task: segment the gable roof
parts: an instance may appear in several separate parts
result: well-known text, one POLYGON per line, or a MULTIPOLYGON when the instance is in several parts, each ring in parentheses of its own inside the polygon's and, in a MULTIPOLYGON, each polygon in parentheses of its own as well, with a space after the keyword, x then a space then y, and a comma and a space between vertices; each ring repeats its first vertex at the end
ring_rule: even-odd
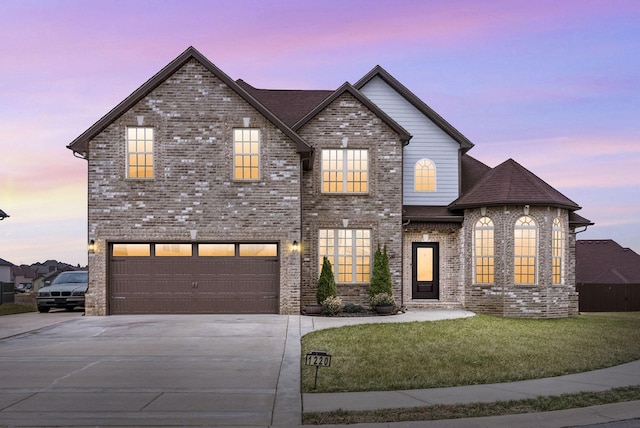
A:
POLYGON ((608 284, 640 284, 640 256, 632 250, 628 248, 624 248, 614 241, 610 239, 604 240, 578 240, 576 243, 576 283, 608 284))
POLYGON ((301 128, 319 113, 332 103, 343 94, 348 93, 351 95, 380 118, 393 130, 399 135, 401 141, 405 144, 411 139, 411 135, 401 126, 369 99, 347 82, 346 82, 323 101, 294 124, 293 129, 297 131, 301 128))
POLYGON ((252 86, 241 79, 236 81, 239 85, 284 122, 287 126, 291 127, 324 100, 336 91, 330 90, 285 90, 259 89, 252 86))
POLYGON ((460 209, 487 206, 514 205, 542 205, 567 209, 571 211, 581 209, 578 205, 511 158, 504 162, 483 175, 479 182, 454 202, 449 205, 449 209, 460 209))
POLYGON ((421 112, 452 138, 459 143, 463 153, 474 147, 473 143, 430 107, 384 69, 378 65, 359 80, 354 86, 358 90, 362 89, 370 80, 377 76, 383 80, 417 109, 421 112))
POLYGON ((92 139, 161 84, 186 63, 193 58, 197 61, 257 110, 291 139, 295 142, 299 153, 306 153, 310 155, 313 151, 312 147, 306 143, 303 139, 273 113, 262 104, 193 47, 189 47, 175 59, 162 69, 104 116, 66 147, 85 158, 88 151, 88 143, 92 139))

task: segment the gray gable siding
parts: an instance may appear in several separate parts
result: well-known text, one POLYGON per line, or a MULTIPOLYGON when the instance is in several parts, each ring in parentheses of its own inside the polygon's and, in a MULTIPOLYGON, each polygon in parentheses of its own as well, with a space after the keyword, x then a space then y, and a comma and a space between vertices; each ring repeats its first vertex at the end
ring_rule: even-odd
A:
POLYGON ((459 197, 459 165, 458 158, 460 145, 380 78, 374 76, 360 91, 409 132, 413 137, 408 145, 404 147, 403 176, 403 205, 434 205, 438 206, 447 205, 459 197), (414 169, 416 162, 423 158, 429 158, 436 166, 436 192, 414 192, 414 169))

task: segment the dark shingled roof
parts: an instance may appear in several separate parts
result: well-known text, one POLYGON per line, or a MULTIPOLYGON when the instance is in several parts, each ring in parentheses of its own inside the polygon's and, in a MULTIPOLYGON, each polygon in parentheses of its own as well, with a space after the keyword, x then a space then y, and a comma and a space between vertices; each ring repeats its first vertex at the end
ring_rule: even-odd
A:
POLYGON ((581 284, 638 284, 640 287, 640 256, 632 250, 628 248, 624 248, 614 241, 610 240, 578 240, 576 243, 576 283, 581 284))
POLYGON ((238 85, 244 89, 256 99, 284 122, 287 126, 291 127, 321 103, 327 98, 335 92, 332 90, 281 90, 259 89, 252 86, 240 79, 236 81, 238 85))
POLYGON ((460 209, 487 206, 514 205, 518 204, 527 205, 540 205, 556 207, 571 210, 579 210, 579 206, 531 172, 512 159, 509 159, 486 173, 485 173, 477 184, 450 205, 449 209, 460 209))
POLYGON ((409 206, 405 205, 403 208, 403 221, 419 222, 450 223, 462 223, 464 219, 464 216, 462 212, 456 213, 451 211, 445 206, 409 206))

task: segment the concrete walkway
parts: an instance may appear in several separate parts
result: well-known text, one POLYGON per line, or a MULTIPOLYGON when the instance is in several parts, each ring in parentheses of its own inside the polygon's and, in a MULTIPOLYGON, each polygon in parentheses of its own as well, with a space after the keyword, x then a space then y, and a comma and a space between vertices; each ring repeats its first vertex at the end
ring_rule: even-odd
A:
MULTIPOLYGON (((83 317, 81 313, 52 312, 48 314, 33 313, 0 317, 0 426, 180 426, 299 427, 302 412, 422 406, 440 403, 486 402, 585 391, 600 391, 619 386, 640 385, 640 361, 593 372, 547 379, 493 385, 405 391, 323 394, 300 394, 300 337, 311 331, 358 323, 427 321, 473 316, 469 311, 427 310, 386 317, 353 318, 253 315, 135 316, 83 317)), ((445 427, 516 426, 565 427, 614 422, 616 428, 640 426, 640 401, 546 413, 441 421, 354 425, 358 427, 445 427)))

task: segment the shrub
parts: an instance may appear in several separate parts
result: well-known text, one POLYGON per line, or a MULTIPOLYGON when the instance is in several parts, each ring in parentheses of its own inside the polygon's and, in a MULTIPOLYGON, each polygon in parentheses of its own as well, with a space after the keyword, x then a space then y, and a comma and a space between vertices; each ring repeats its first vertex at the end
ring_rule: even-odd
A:
POLYGON ((385 245, 384 250, 382 250, 378 247, 374 255, 373 269, 369 287, 369 294, 370 298, 381 293, 386 293, 391 296, 393 295, 391 275, 388 256, 385 245))
POLYGON ((385 293, 378 293, 370 298, 370 302, 372 307, 374 307, 380 305, 390 304, 395 305, 395 302, 391 294, 385 293))
POLYGON ((317 303, 321 304, 329 297, 337 295, 337 290, 331 264, 326 255, 323 259, 323 263, 321 273, 318 281, 316 297, 317 303))
POLYGON ((321 303, 323 308, 323 313, 329 316, 335 315, 339 313, 342 307, 342 301, 339 297, 333 296, 329 296, 321 303))
POLYGON ((361 313, 366 312, 366 309, 362 306, 358 304, 352 303, 346 303, 342 309, 343 312, 348 313, 361 313))

